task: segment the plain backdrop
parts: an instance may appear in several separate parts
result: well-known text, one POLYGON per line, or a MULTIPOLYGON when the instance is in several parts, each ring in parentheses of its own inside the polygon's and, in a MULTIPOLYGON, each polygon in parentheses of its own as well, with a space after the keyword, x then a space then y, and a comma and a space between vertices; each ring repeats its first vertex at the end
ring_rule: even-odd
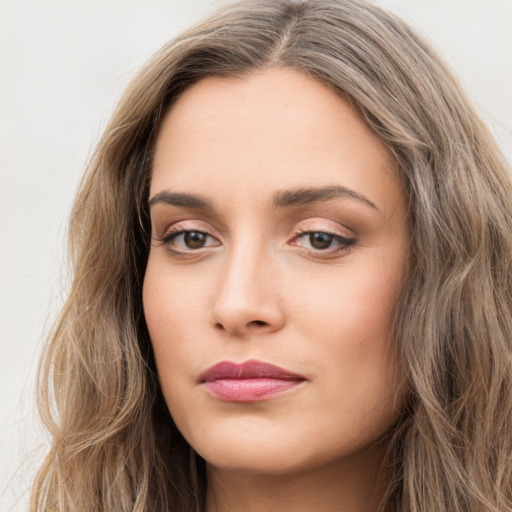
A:
MULTIPOLYGON (((62 303, 65 280, 65 239, 68 213, 84 166, 120 93, 142 63, 165 42, 211 9, 212 1, 204 0, 1 0, 0 5, 0 505, 0 510, 12 512, 26 510, 28 491, 35 469, 41 462, 48 439, 38 426, 35 411, 35 372, 43 338, 62 303)), ((484 119, 488 122, 508 158, 512 162, 512 0, 381 0, 382 4, 399 13, 426 35, 455 69, 484 119)))

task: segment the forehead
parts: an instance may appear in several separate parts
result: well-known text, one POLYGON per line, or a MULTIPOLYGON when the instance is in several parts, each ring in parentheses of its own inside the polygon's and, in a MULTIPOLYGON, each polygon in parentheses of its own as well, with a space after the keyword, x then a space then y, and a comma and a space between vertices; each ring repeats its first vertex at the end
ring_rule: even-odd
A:
POLYGON ((202 80, 184 92, 165 117, 157 141, 151 186, 151 195, 168 188, 203 194, 210 192, 252 192, 262 197, 272 194, 275 189, 331 185, 342 185, 369 195, 373 202, 386 202, 386 196, 395 195, 399 192, 395 172, 395 163, 388 149, 367 124, 358 110, 327 86, 295 69, 279 68, 255 72, 242 78, 208 78, 202 80))

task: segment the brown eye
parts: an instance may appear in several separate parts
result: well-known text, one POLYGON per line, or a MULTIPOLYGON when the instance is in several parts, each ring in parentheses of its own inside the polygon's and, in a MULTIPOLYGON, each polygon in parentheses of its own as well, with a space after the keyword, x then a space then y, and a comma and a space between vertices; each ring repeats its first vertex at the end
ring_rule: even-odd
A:
POLYGON ((313 232, 309 234, 309 241, 312 248, 319 250, 326 249, 330 247, 335 237, 336 236, 321 232, 313 232))
POLYGON ((323 231, 302 231, 292 240, 291 244, 301 247, 306 250, 307 250, 310 255, 316 255, 319 257, 333 256, 339 253, 341 254, 356 243, 356 239, 350 239, 340 235, 323 231))
POLYGON ((202 250, 221 245, 219 241, 213 236, 206 232, 195 230, 178 230, 180 231, 172 232, 160 239, 163 243, 171 252, 178 253, 187 253, 191 254, 202 250))
POLYGON ((188 231, 184 233, 184 243, 188 248, 192 249, 196 249, 201 248, 205 245, 208 235, 202 232, 196 231, 188 231))

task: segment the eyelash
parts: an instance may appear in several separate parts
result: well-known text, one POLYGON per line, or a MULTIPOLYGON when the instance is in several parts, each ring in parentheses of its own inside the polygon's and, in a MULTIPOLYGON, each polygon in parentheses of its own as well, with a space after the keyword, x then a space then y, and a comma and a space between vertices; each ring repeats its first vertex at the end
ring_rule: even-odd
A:
MULTIPOLYGON (((356 243, 355 239, 345 237, 327 230, 315 230, 307 228, 305 229, 298 229, 289 243, 295 247, 299 244, 291 242, 315 234, 321 234, 330 237, 330 244, 337 241, 337 247, 333 249, 330 246, 325 249, 308 249, 302 246, 302 250, 306 251, 309 255, 319 257, 329 257, 348 250, 352 246, 356 243)), ((196 249, 190 248, 187 250, 180 250, 171 246, 171 242, 180 236, 192 233, 196 233, 216 240, 215 236, 207 231, 200 229, 190 229, 178 224, 172 227, 171 230, 161 237, 156 238, 159 242, 166 246, 167 250, 173 254, 173 256, 184 258, 198 256, 205 252, 210 246, 200 247, 196 249)))
POLYGON ((179 224, 174 226, 165 234, 161 237, 156 238, 159 242, 166 246, 167 250, 173 254, 173 256, 184 258, 190 257, 197 255, 202 254, 207 247, 202 247, 197 249, 181 250, 176 249, 171 246, 172 241, 181 235, 185 235, 188 233, 197 233, 215 239, 214 235, 203 229, 195 229, 187 228, 184 226, 179 224))
POLYGON ((321 249, 305 249, 310 255, 317 256, 317 255, 330 256, 346 251, 357 242, 355 239, 345 237, 327 230, 317 230, 307 228, 303 229, 298 229, 292 240, 294 240, 315 234, 321 234, 325 235, 331 239, 330 243, 336 241, 338 245, 334 249, 330 247, 323 250, 321 249))

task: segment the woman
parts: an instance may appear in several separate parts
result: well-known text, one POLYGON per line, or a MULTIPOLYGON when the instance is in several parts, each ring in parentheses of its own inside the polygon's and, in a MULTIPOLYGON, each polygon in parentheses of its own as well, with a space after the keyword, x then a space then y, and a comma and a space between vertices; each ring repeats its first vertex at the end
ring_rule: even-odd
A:
POLYGON ((54 443, 38 476, 33 497, 33 510, 269 510, 512 511, 511 456, 512 190, 504 159, 454 80, 428 46, 399 20, 372 4, 358 0, 266 1, 232 3, 161 50, 136 78, 117 109, 91 163, 75 204, 70 232, 74 271, 72 290, 47 348, 41 374, 41 406, 54 443))

